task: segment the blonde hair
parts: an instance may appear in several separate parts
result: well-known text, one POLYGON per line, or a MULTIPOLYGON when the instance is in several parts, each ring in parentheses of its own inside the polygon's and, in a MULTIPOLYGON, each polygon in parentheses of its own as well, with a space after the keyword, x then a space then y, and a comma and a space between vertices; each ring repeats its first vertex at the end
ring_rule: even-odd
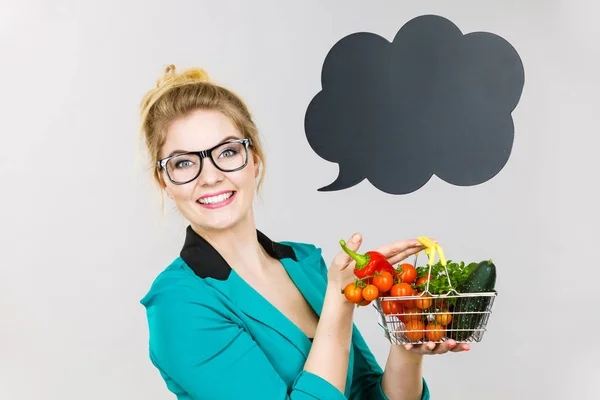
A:
POLYGON ((260 160, 261 171, 257 187, 258 191, 264 178, 264 171, 265 159, 257 128, 247 107, 242 99, 230 90, 212 82, 205 70, 198 68, 191 68, 177 74, 175 65, 168 65, 154 87, 144 95, 140 105, 140 116, 141 120, 140 139, 144 140, 153 173, 153 179, 161 190, 163 182, 160 171, 156 165, 159 160, 160 152, 166 141, 167 128, 171 122, 198 109, 213 110, 219 111, 231 120, 234 125, 244 136, 252 141, 252 150, 260 160))

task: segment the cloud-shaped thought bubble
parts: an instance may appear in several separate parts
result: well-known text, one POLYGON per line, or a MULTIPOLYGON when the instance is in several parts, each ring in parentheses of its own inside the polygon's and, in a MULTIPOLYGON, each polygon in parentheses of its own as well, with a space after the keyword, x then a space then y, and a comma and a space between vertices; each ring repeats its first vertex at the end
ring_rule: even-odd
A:
POLYGON ((310 102, 305 117, 305 132, 310 146, 323 159, 339 164, 339 174, 336 180, 318 190, 329 191, 346 189, 367 179, 380 190, 390 194, 406 194, 421 188, 434 174, 450 184, 465 186, 481 184, 495 176, 507 163, 513 146, 514 128, 511 114, 520 99, 524 83, 523 65, 517 51, 503 38, 487 32, 463 33, 452 22, 442 17, 427 14, 411 20, 400 29, 392 42, 372 33, 355 33, 340 40, 328 53, 322 69, 322 89, 310 102))

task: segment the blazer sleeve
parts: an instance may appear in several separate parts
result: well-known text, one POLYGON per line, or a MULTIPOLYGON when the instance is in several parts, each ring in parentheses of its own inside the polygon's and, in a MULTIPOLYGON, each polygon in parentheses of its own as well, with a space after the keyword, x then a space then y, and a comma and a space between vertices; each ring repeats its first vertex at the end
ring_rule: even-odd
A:
POLYGON ((165 379, 171 391, 188 395, 191 399, 211 400, 253 398, 303 400, 345 400, 345 395, 323 378, 303 370, 296 378, 290 391, 255 341, 241 326, 225 316, 224 309, 203 286, 185 277, 164 280, 155 287, 153 296, 146 304, 150 335, 150 357, 165 379))
MULTIPOLYGON (((354 358, 353 379, 350 398, 360 400, 389 400, 383 391, 381 384, 384 372, 380 367, 361 334, 356 326, 353 327, 353 334, 354 358)), ((423 386, 421 400, 430 400, 430 394, 424 377, 422 380, 423 386)))
MULTIPOLYGON (((354 324, 353 329, 353 337, 352 342, 354 354, 353 379, 351 389, 350 398, 358 400, 389 400, 383 391, 381 384, 384 372, 369 348, 358 328, 354 324)), ((430 395, 427 384, 423 377, 423 387, 421 400, 430 400, 430 395)), ((328 268, 323 259, 321 262, 321 273, 326 282, 327 280, 328 268)))

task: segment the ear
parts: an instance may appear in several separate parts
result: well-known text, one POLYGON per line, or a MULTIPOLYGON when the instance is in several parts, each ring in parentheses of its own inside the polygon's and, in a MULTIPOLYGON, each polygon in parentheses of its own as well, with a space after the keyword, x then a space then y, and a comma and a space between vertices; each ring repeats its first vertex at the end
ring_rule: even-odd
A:
POLYGON ((173 199, 173 196, 169 187, 165 186, 163 186, 163 188, 165 192, 170 199, 173 199))
POLYGON ((167 186, 165 181, 161 175, 160 180, 161 186, 162 188, 165 192, 169 198, 173 199, 173 196, 171 192, 169 187, 167 186))
POLYGON ((255 153, 253 156, 253 161, 254 173, 256 179, 259 176, 260 168, 261 163, 259 158, 255 153))

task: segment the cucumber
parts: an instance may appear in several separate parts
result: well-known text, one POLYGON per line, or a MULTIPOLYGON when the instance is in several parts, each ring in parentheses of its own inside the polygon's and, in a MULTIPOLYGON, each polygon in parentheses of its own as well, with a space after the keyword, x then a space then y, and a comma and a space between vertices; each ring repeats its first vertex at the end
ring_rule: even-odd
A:
MULTIPOLYGON (((464 297, 458 299, 453 308, 453 312, 476 312, 482 314, 454 314, 449 329, 466 329, 452 332, 452 338, 459 341, 463 341, 469 338, 473 333, 473 329, 478 328, 485 314, 481 313, 486 310, 492 297, 464 297)), ((493 262, 490 260, 480 262, 473 270, 461 286, 456 290, 460 293, 472 293, 493 292, 495 287, 496 279, 496 268, 493 262)))

